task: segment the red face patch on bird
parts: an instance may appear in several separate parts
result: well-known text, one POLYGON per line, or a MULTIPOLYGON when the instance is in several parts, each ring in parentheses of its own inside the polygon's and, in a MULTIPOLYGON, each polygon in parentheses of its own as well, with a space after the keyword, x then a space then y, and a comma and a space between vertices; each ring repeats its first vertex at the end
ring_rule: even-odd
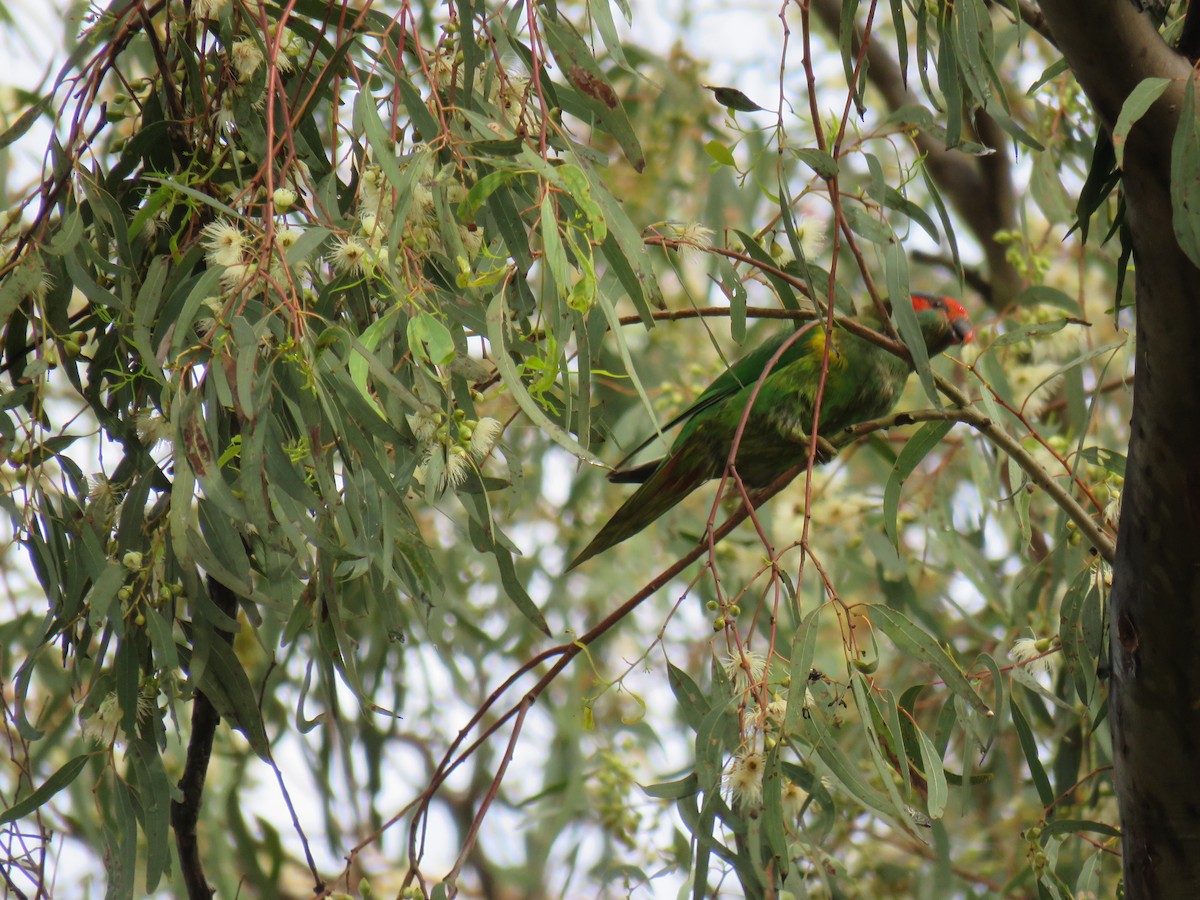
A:
POLYGON ((974 337, 974 331, 965 308, 960 302, 950 297, 919 293, 912 293, 912 300, 913 308, 918 312, 929 310, 937 310, 942 312, 951 324, 955 342, 963 344, 971 342, 974 337))

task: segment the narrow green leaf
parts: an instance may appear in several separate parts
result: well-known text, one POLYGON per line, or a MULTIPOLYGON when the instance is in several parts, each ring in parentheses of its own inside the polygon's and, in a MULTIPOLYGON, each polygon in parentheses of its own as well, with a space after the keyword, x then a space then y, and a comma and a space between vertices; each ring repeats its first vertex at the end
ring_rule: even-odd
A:
POLYGON ((942 440, 955 424, 947 421, 932 421, 923 424, 902 449, 890 474, 884 493, 883 507, 884 529, 894 546, 899 547, 898 522, 898 510, 902 489, 906 480, 924 459, 942 440))
POLYGON ((1090 569, 1084 569, 1075 576, 1063 597, 1060 606, 1060 621, 1059 638, 1066 674, 1071 677, 1079 700, 1085 703, 1090 703, 1091 681, 1085 668, 1091 665, 1090 660, 1084 660, 1080 652, 1081 637, 1080 628, 1085 598, 1092 580, 1090 569))
POLYGON ((1022 144, 1034 151, 1040 153, 1044 151, 1045 147, 1031 135, 1011 116, 999 110, 994 103, 988 102, 984 107, 1000 127, 1012 137, 1017 143, 1022 144))
POLYGON ((1022 711, 1015 695, 1010 702, 1011 715, 1020 744, 1030 770, 1031 776, 1043 806, 1048 807, 1054 802, 1055 796, 1045 771, 1039 758, 1037 744, 1026 717, 1022 711))
MULTIPOLYGON (((939 39, 936 66, 939 86, 944 97, 946 143, 948 147, 957 147, 961 140, 964 102, 962 81, 959 69, 957 38, 950 21, 955 7, 948 4, 941 7, 937 30, 939 39)), ((921 66, 921 71, 925 72, 925 66, 921 66)), ((924 29, 920 29, 919 33, 924 33, 924 29)))
MULTIPOLYGON (((1171 82, 1170 78, 1148 77, 1140 82, 1126 97, 1113 129, 1111 139, 1117 167, 1122 169, 1125 147, 1132 127, 1148 112, 1150 108, 1162 95, 1171 82)), ((1185 121, 1181 117, 1181 124, 1185 121)))
POLYGON ((807 695, 808 676, 811 670, 815 654, 821 608, 818 607, 807 614, 792 635, 789 656, 790 661, 789 676, 791 687, 788 693, 788 701, 784 719, 784 734, 795 734, 800 730, 802 717, 805 711, 805 699, 807 695))
POLYGON ((676 781, 655 783, 650 785, 639 785, 645 794, 653 798, 675 800, 695 795, 698 789, 698 781, 694 772, 676 781))
POLYGON ((18 820, 40 809, 55 795, 74 781, 91 757, 89 754, 82 754, 71 759, 54 772, 43 784, 25 797, 10 806, 0 814, 0 825, 5 825, 18 820))
POLYGON ((922 731, 918 729, 917 734, 920 744, 922 763, 927 785, 927 810, 931 818, 940 819, 944 813, 948 795, 947 781, 941 758, 929 737, 922 731))
POLYGON ((0 150, 9 146, 25 134, 32 126, 37 119, 49 106, 53 99, 53 95, 51 94, 43 97, 23 112, 4 133, 0 135, 0 150))
POLYGON ((161 757, 154 746, 141 738, 131 740, 127 756, 137 773, 139 806, 142 813, 146 853, 145 878, 147 891, 153 892, 169 866, 172 834, 170 828, 171 788, 161 757))
MULTIPOLYGON (((400 92, 406 111, 411 118, 421 140, 427 144, 434 142, 440 132, 438 121, 429 110, 419 91, 407 77, 397 78, 396 86, 400 92)), ((374 98, 365 90, 359 93, 359 102, 370 106, 373 111, 371 115, 362 117, 365 125, 372 120, 379 123, 380 130, 375 137, 383 137, 382 123, 375 108, 374 98)), ((396 151, 392 150, 390 154, 393 159, 396 151)), ((368 130, 368 140, 371 140, 371 132, 368 130)))
POLYGON ((110 791, 110 809, 116 828, 105 829, 105 836, 108 847, 106 866, 108 877, 106 900, 132 900, 135 891, 137 850, 138 846, 136 812, 130 787, 126 781, 117 777, 114 773, 108 780, 110 791))
POLYGON ((631 67, 625 56, 612 13, 610 0, 588 0, 588 6, 605 47, 609 54, 618 65, 631 72, 638 74, 637 69, 631 67))
MULTIPOLYGON (((740 241, 744 252, 756 262, 772 268, 779 268, 772 257, 749 233, 738 230, 734 232, 740 241)), ((795 291, 787 281, 764 267, 763 272, 776 292, 782 305, 787 309, 798 310, 800 307, 796 297, 795 291)))
POLYGON ((962 267, 956 234, 952 226, 947 208, 935 181, 929 172, 927 167, 923 165, 921 169, 922 180, 930 198, 933 202, 942 226, 942 230, 950 244, 951 254, 955 270, 961 279, 962 267))
POLYGON ((885 186, 882 195, 882 201, 888 208, 897 210, 918 224, 934 242, 940 242, 940 234, 932 218, 918 205, 890 186, 885 186))
POLYGON ((795 151, 796 157, 810 167, 820 177, 827 180, 837 177, 839 170, 838 162, 828 153, 815 148, 803 148, 795 151))
POLYGON ((559 96, 566 110, 570 98, 577 97, 583 108, 579 112, 591 113, 601 128, 615 138, 635 171, 640 172, 645 168, 645 158, 635 132, 622 105, 607 82, 590 48, 564 19, 542 18, 542 25, 553 55, 574 86, 574 91, 559 87, 559 96))
POLYGON ((883 246, 895 241, 890 227, 859 206, 848 204, 843 207, 846 219, 852 230, 867 241, 883 246))
POLYGON ((706 696, 687 672, 668 662, 668 683, 676 699, 679 703, 681 712, 693 731, 697 731, 711 706, 706 696))
POLYGON ((907 807, 896 785, 896 767, 907 769, 909 763, 902 753, 902 745, 897 736, 891 736, 886 729, 886 723, 869 694, 862 673, 854 672, 850 678, 856 706, 860 713, 860 723, 866 738, 865 744, 872 763, 888 799, 888 804, 884 809, 889 809, 896 820, 910 825, 907 807), (893 763, 883 757, 884 748, 890 749, 893 755, 893 763))
POLYGON ((78 208, 72 208, 60 224, 52 233, 52 238, 43 248, 45 252, 52 256, 62 256, 75 248, 84 233, 84 227, 83 218, 78 208))
POLYGON ((905 16, 903 6, 903 0, 890 0, 891 19, 896 36, 896 44, 897 58, 902 82, 907 84, 908 72, 908 59, 909 49, 905 16))
POLYGON ((719 140, 713 139, 704 144, 705 152, 714 160, 718 163, 725 166, 736 169, 736 162, 733 154, 730 148, 719 140))
POLYGON ((900 298, 909 298, 910 292, 907 254, 900 242, 894 242, 887 247, 885 255, 885 272, 889 295, 893 302, 892 308, 899 336, 909 350, 915 371, 932 406, 940 407, 942 402, 935 385, 925 341, 916 316, 916 312, 910 302, 900 302, 900 298))
POLYGON ((1174 232, 1181 248, 1194 265, 1200 265, 1200 118, 1197 114, 1196 81, 1194 75, 1188 81, 1172 147, 1171 162, 1171 194, 1174 232))
POLYGON ((930 636, 901 614, 885 606, 870 603, 867 607, 873 623, 891 638, 908 657, 918 660, 931 667, 953 693, 963 699, 985 718, 991 718, 993 713, 978 694, 949 654, 930 636))
POLYGON ((551 631, 543 615, 525 589, 525 581, 517 575, 512 555, 508 550, 497 544, 491 549, 497 561, 501 578, 501 583, 505 590, 506 594, 526 619, 545 635, 549 636, 551 631))
POLYGON ((547 190, 542 200, 540 214, 540 225, 545 261, 560 293, 570 287, 572 280, 572 269, 568 261, 558 223, 552 193, 547 190))
POLYGON ((489 173, 480 179, 471 187, 466 196, 459 204, 458 215, 461 219, 470 220, 474 218, 478 211, 497 189, 521 175, 520 171, 505 169, 501 169, 489 173))
POLYGON ((238 221, 242 218, 236 210, 224 203, 187 185, 178 183, 166 178, 150 175, 142 175, 143 179, 151 183, 159 184, 200 203, 229 218, 234 221, 238 221))
POLYGON ((493 358, 502 377, 518 404, 528 417, 562 447, 590 464, 603 467, 603 463, 586 449, 560 426, 551 420, 529 393, 506 346, 505 335, 505 308, 503 292, 498 292, 489 305, 487 315, 488 338, 493 350, 493 358))
POLYGON ((1080 456, 1088 463, 1103 468, 1112 473, 1123 478, 1125 474, 1126 456, 1109 449, 1093 446, 1087 447, 1080 451, 1080 456))
POLYGON ((770 751, 767 756, 763 779, 763 815, 752 818, 750 824, 752 830, 757 825, 766 841, 773 867, 782 871, 787 871, 789 856, 789 842, 784 825, 784 811, 782 801, 783 786, 785 782, 779 755, 780 746, 776 745, 770 751))
POLYGON ((743 92, 737 88, 722 86, 713 86, 705 85, 704 87, 713 92, 714 98, 720 105, 732 110, 745 112, 764 111, 764 108, 751 99, 743 92))
MULTIPOLYGON (((215 631, 204 629, 207 635, 206 662, 202 671, 196 674, 196 687, 207 695, 220 715, 225 718, 245 736, 254 752, 264 760, 270 757, 270 749, 256 695, 245 672, 232 647, 215 631)), ((181 659, 191 675, 192 650, 181 645, 179 649, 181 659)))
POLYGON ((840 785, 865 808, 876 811, 890 821, 894 821, 895 811, 891 802, 886 795, 863 780, 853 759, 849 758, 840 748, 821 716, 813 715, 808 721, 814 732, 814 744, 817 754, 830 770, 840 785))
POLYGON ((1056 819, 1045 824, 1039 838, 1044 845, 1051 836, 1062 834, 1074 834, 1087 831, 1118 839, 1122 837, 1122 832, 1111 824, 1089 820, 1069 819, 1056 819))
POLYGON ((440 366, 448 364, 456 355, 453 339, 450 332, 440 320, 427 312, 422 311, 408 320, 407 336, 410 349, 419 358, 440 366))

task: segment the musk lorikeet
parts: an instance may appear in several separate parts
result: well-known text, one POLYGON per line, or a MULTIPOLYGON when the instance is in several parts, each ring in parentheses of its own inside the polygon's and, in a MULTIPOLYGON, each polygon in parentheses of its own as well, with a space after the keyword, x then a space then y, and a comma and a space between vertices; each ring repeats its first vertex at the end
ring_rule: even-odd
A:
MULTIPOLYGON (((665 426, 665 430, 684 423, 666 457, 627 469, 619 468, 608 475, 610 481, 642 483, 571 563, 568 570, 636 534, 708 480, 720 477, 726 468, 733 439, 755 385, 765 367, 791 332, 786 332, 766 342, 726 370, 686 409, 665 426)), ((736 462, 737 473, 749 488, 764 487, 786 470, 806 458, 814 404, 827 336, 818 323, 795 341, 779 358, 761 386, 740 441, 736 462)), ((912 369, 910 363, 869 341, 835 325, 830 340, 829 364, 818 423, 819 433, 830 436, 848 426, 887 414, 897 401, 912 369)), ((973 338, 973 330, 963 305, 950 298, 914 293, 911 300, 930 357, 973 338)), ((863 323, 877 328, 878 322, 864 315, 863 323)))

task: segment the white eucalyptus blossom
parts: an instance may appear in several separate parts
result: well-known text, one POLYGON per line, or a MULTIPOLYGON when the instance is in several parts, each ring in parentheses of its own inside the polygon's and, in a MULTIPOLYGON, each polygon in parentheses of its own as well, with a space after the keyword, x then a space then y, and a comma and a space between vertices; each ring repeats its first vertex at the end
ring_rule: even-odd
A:
POLYGON ((503 429, 502 423, 491 417, 484 417, 478 421, 471 434, 469 445, 470 454, 478 461, 482 461, 490 452, 503 429))
POLYGON ((217 18, 220 13, 228 4, 228 0, 193 0, 192 8, 194 16, 198 19, 208 19, 217 18))
POLYGON ((139 438, 147 448, 152 448, 163 442, 170 443, 172 436, 172 429, 169 421, 154 410, 141 410, 135 417, 135 426, 139 438))
POLYGON ((788 702, 788 695, 778 692, 773 692, 766 711, 769 719, 777 724, 782 725, 785 719, 788 702))
POLYGON ((428 443, 433 439, 442 420, 442 416, 440 412, 423 409, 415 413, 406 415, 406 419, 417 440, 422 443, 428 443))
POLYGON ((30 286, 28 292, 28 296, 37 303, 43 303, 54 284, 54 279, 43 265, 38 265, 34 271, 30 286))
POLYGON ((756 751, 735 757, 725 776, 725 784, 731 795, 735 806, 746 807, 758 806, 762 798, 762 784, 765 762, 763 756, 756 751))
POLYGON ((221 276, 222 286, 228 290, 234 290, 243 287, 250 279, 256 270, 252 265, 245 263, 239 263, 227 266, 221 276))
POLYGON ((81 719, 82 732, 85 738, 100 746, 111 746, 115 744, 119 731, 122 716, 116 692, 109 693, 92 714, 81 719))
POLYGON ((826 237, 824 225, 814 218, 802 218, 796 225, 796 236, 806 259, 812 259, 820 254, 825 247, 826 237))
POLYGON ((254 73, 264 61, 264 54, 256 42, 250 39, 246 39, 235 42, 229 54, 240 83, 244 83, 250 80, 254 73))
POLYGON ((1049 653, 1053 647, 1053 641, 1048 638, 1018 638, 1013 644, 1009 652, 1009 656, 1016 661, 1017 665, 1024 667, 1026 671, 1034 676, 1051 671, 1052 663, 1049 653))
POLYGON ((326 259, 335 272, 341 275, 358 275, 363 273, 368 252, 368 246, 360 239, 353 236, 340 236, 334 240, 333 247, 326 259))
POLYGON ((87 477, 88 495, 89 499, 93 501, 115 501, 116 497, 116 491, 107 476, 97 473, 87 477))
POLYGON ((236 125, 236 119, 233 107, 233 98, 230 92, 226 91, 222 96, 216 119, 216 123, 218 131, 231 131, 235 129, 236 125))
POLYGON ((666 230, 669 238, 684 246, 700 249, 707 249, 712 246, 713 230, 696 223, 668 223, 666 230))
POLYGON ((306 52, 309 48, 309 44, 297 34, 289 28, 285 28, 281 48, 289 56, 299 56, 306 52))
POLYGON ((722 666, 727 676, 733 682, 735 694, 743 694, 751 685, 759 683, 762 679, 766 669, 766 658, 760 654, 751 651, 747 651, 740 655, 733 654, 725 657, 722 661, 722 666))
POLYGON ((795 820, 799 818, 806 802, 808 801, 809 793, 794 782, 787 780, 784 784, 782 792, 782 805, 785 817, 795 820))
POLYGON ((359 207, 365 212, 378 212, 382 207, 383 192, 386 182, 381 168, 377 166, 366 166, 362 172, 359 183, 359 207))
POLYGON ((1017 365, 1008 370, 1007 375, 1014 399, 1027 416, 1038 416, 1052 399, 1056 388, 1062 377, 1056 373, 1059 367, 1053 363, 1038 363, 1027 365, 1017 365))
MULTIPOLYGON (((1105 520, 1114 530, 1118 527, 1119 523, 1121 508, 1121 501, 1122 495, 1120 490, 1110 487, 1109 492, 1109 498, 1104 508, 1103 515, 1105 520)), ((1110 585, 1111 583, 1111 573, 1110 575, 1110 585)))
POLYGON ((203 228, 202 246, 206 249, 206 258, 209 263, 227 268, 242 263, 246 237, 239 227, 225 219, 219 219, 203 228))
POLYGON ((303 230, 293 227, 286 227, 278 230, 275 234, 275 240, 278 247, 285 255, 292 249, 303 234, 303 230))
MULTIPOLYGON (((89 716, 81 718, 82 732, 85 738, 100 746, 111 747, 121 743, 123 717, 116 691, 106 695, 96 710, 89 716)), ((138 722, 145 721, 156 708, 154 696, 144 691, 138 694, 136 716, 138 722)))
POLYGON ((472 466, 465 449, 458 445, 454 445, 449 448, 446 460, 446 464, 443 477, 444 481, 442 487, 456 487, 462 484, 470 473, 472 466))

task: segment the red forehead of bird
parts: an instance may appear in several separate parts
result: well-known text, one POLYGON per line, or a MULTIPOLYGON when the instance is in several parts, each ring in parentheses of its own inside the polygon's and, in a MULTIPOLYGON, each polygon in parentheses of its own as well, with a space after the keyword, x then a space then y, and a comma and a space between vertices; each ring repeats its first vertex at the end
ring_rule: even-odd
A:
POLYGON ((918 312, 932 309, 944 311, 949 319, 967 318, 967 312, 964 306, 958 301, 950 297, 919 293, 913 293, 912 298, 913 308, 918 312))

